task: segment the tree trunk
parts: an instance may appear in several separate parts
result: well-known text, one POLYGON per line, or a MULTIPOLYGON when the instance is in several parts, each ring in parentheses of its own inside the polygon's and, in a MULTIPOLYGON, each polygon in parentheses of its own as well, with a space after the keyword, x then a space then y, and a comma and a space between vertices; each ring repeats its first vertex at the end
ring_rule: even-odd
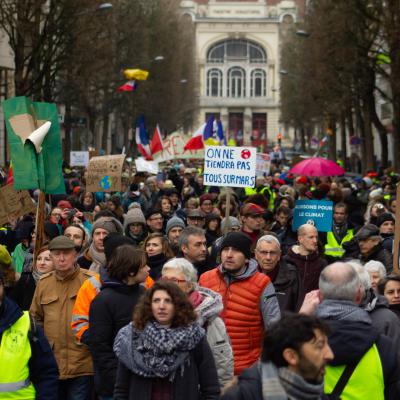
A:
POLYGON ((342 155, 343 165, 346 166, 347 152, 347 147, 346 128, 346 122, 345 113, 341 111, 340 118, 341 138, 341 143, 342 155))
POLYGON ((368 105, 364 105, 363 116, 364 123, 365 145, 366 158, 366 162, 365 166, 366 170, 375 170, 374 159, 374 152, 373 137, 371 117, 370 113, 370 109, 368 105))
POLYGON ((366 139, 365 126, 363 122, 363 118, 360 105, 360 101, 358 98, 355 104, 355 110, 356 120, 357 130, 359 134, 361 141, 361 159, 362 171, 365 171, 367 168, 367 156, 366 139))
POLYGON ((103 115, 103 125, 101 143, 101 147, 107 154, 107 150, 109 127, 109 113, 105 112, 103 115))
POLYGON ((334 117, 330 117, 329 121, 329 125, 328 127, 331 133, 329 136, 329 157, 331 160, 336 162, 337 156, 337 148, 336 139, 337 135, 336 126, 336 118, 334 117))

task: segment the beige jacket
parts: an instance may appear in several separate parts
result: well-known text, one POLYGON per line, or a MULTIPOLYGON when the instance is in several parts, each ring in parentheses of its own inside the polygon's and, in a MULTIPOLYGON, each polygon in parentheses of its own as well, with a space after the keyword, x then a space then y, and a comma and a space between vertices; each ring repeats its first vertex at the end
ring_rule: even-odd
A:
POLYGON ((31 306, 30 313, 43 328, 55 356, 59 367, 60 379, 66 379, 93 374, 93 368, 91 356, 88 347, 83 345, 77 344, 70 326, 72 317, 72 312, 77 294, 83 282, 95 274, 83 269, 77 268, 74 273, 63 279, 59 277, 53 272, 43 276, 38 283, 35 292, 31 306))

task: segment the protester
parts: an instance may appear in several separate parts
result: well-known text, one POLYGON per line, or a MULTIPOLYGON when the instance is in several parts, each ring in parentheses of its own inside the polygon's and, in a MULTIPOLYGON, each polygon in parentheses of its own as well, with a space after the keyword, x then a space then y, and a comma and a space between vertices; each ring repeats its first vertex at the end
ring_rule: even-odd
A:
POLYGON ((163 225, 164 219, 159 209, 151 209, 147 211, 146 216, 145 214, 147 227, 149 233, 163 233, 163 225))
POLYGON ((269 277, 259 272, 255 260, 251 259, 251 239, 245 234, 241 232, 233 232, 226 235, 221 245, 221 265, 201 275, 199 281, 199 285, 210 289, 220 294, 223 298, 224 310, 221 315, 224 321, 231 340, 234 354, 234 371, 235 375, 241 374, 242 370, 251 366, 260 357, 262 337, 265 331, 272 323, 280 318, 280 311, 274 288, 269 277))
POLYGON ((166 227, 166 235, 169 242, 170 246, 174 252, 175 256, 179 251, 179 238, 182 232, 185 227, 185 224, 182 219, 181 219, 177 217, 172 217, 172 218, 168 220, 166 227))
POLYGON ((32 302, 30 313, 44 329, 44 333, 49 341, 58 364, 60 375, 58 394, 60 399, 68 400, 72 398, 89 399, 91 394, 93 369, 91 357, 88 349, 77 344, 70 328, 73 308, 76 296, 83 282, 92 276, 90 272, 79 268, 76 262, 76 251, 74 241, 64 236, 58 236, 50 242, 49 248, 54 267, 54 271, 45 276, 38 282, 32 302))
POLYGON ((82 225, 74 224, 67 227, 64 232, 64 235, 74 241, 75 244, 79 253, 83 251, 87 244, 88 240, 88 234, 84 227, 82 225))
POLYGON ((286 314, 280 321, 272 325, 265 335, 263 341, 263 348, 260 361, 250 368, 243 371, 239 377, 238 382, 228 389, 220 400, 243 400, 247 399, 258 400, 299 399, 318 400, 322 399, 324 385, 323 381, 325 366, 333 359, 333 354, 327 340, 329 329, 321 320, 309 316, 294 314, 286 314))
POLYGON ((27 311, 22 311, 15 302, 6 296, 4 288, 4 275, 0 270, 0 391, 0 399, 33 399, 54 400, 58 399, 58 371, 57 364, 48 341, 44 335, 43 331, 29 315, 27 311))
POLYGON ((219 215, 212 213, 207 213, 205 219, 205 234, 207 243, 207 247, 210 247, 221 235, 220 227, 221 223, 221 219, 220 219, 219 215))
POLYGON ((230 340, 227 334, 225 325, 219 315, 223 309, 222 297, 217 293, 209 289, 197 285, 198 276, 196 270, 190 262, 182 258, 174 258, 165 264, 162 271, 162 279, 176 283, 188 297, 194 308, 197 316, 197 322, 206 330, 207 339, 214 357, 218 374, 220 385, 223 386, 228 383, 233 377, 233 355, 230 340))
POLYGON ((263 216, 266 210, 256 204, 251 203, 247 203, 242 207, 240 211, 240 215, 242 226, 242 232, 246 234, 251 240, 252 244, 251 245, 253 249, 256 244, 258 239, 263 233, 261 230, 264 223, 263 216))
POLYGON ((147 291, 135 309, 133 322, 120 330, 115 340, 114 351, 119 360, 117 376, 114 394, 114 400, 125 399, 137 399, 146 400, 168 398, 175 400, 197 399, 212 400, 219 398, 219 387, 217 373, 213 356, 205 335, 205 331, 196 322, 196 315, 191 304, 180 288, 175 283, 158 281, 147 291))
POLYGON ((110 260, 107 265, 109 280, 102 285, 102 290, 92 301, 89 314, 90 334, 89 348, 93 358, 95 377, 95 387, 100 400, 112 399, 118 362, 113 350, 114 340, 119 330, 130 322, 134 308, 145 289, 141 284, 145 281, 150 269, 146 264, 146 257, 143 251, 128 244, 121 245, 113 252, 110 260))
POLYGON ((395 229, 395 218, 391 213, 387 212, 380 215, 377 219, 376 224, 379 229, 380 236, 382 237, 382 246, 387 249, 391 254, 393 250, 393 245, 395 229))
POLYGON ((377 291, 378 282, 386 276, 386 269, 384 265, 379 261, 372 260, 367 262, 364 266, 364 268, 368 273, 370 277, 371 285, 371 287, 376 293, 377 291))
POLYGON ((378 286, 378 293, 386 298, 389 304, 389 308, 400 318, 400 276, 392 274, 385 277, 379 281, 378 286))
POLYGON ((12 261, 12 259, 6 247, 0 244, 0 271, 3 275, 3 286, 5 291, 7 295, 13 290, 17 282, 21 275, 15 271, 12 261))
POLYGON ((194 226, 199 228, 203 228, 205 224, 205 216, 201 209, 191 209, 193 210, 188 210, 186 216, 187 226, 194 226))
POLYGON ((269 235, 263 235, 257 242, 255 250, 255 258, 258 263, 260 271, 267 275, 271 280, 275 289, 281 312, 286 311, 298 311, 301 306, 302 298, 302 290, 300 286, 300 281, 298 272, 295 266, 286 263, 281 256, 281 249, 279 241, 275 236, 269 235))
POLYGON ((161 271, 164 264, 170 259, 174 257, 174 253, 170 246, 167 238, 163 234, 159 233, 151 233, 144 241, 143 247, 147 255, 147 263, 150 268, 150 277, 155 281, 159 279, 161 275, 161 271))
POLYGON ((132 203, 129 207, 128 211, 124 218, 124 231, 125 235, 133 240, 139 247, 147 236, 147 229, 146 220, 142 210, 141 211, 140 205, 136 203, 132 203))

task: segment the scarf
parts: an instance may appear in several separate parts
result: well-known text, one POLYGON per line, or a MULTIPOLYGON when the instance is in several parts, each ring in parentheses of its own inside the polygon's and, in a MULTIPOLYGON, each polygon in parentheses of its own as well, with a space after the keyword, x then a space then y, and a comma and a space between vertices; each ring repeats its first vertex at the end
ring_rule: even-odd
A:
POLYGON ((371 325, 372 323, 369 314, 364 310, 359 307, 354 303, 350 301, 342 300, 332 300, 328 299, 323 301, 317 308, 317 317, 328 320, 345 320, 357 322, 363 322, 371 325))
POLYGON ((105 254, 104 252, 99 252, 95 247, 93 241, 88 249, 88 253, 93 261, 89 269, 91 271, 95 271, 93 272, 99 273, 100 268, 101 266, 105 266, 106 263, 105 254))
POLYGON ((179 368, 182 375, 184 371, 184 365, 189 359, 189 352, 195 348, 200 341, 205 335, 205 331, 196 323, 187 326, 175 328, 166 328, 154 321, 147 323, 143 331, 138 331, 131 323, 120 330, 116 337, 114 344, 114 352, 122 363, 129 369, 137 375, 148 378, 168 378, 171 382, 179 368))
POLYGON ((194 308, 198 307, 202 302, 203 301, 203 297, 198 290, 193 290, 189 295, 188 297, 193 307, 194 308))
POLYGON ((259 362, 258 367, 261 376, 263 400, 315 400, 320 399, 323 393, 324 384, 312 384, 306 381, 299 375, 283 367, 278 369, 275 365, 270 362, 265 363, 259 362))
POLYGON ((203 327, 210 322, 219 316, 223 309, 223 305, 222 296, 218 293, 215 292, 210 289, 203 287, 197 287, 196 291, 200 294, 201 298, 201 303, 196 306, 194 306, 196 313, 198 316, 197 322, 203 327))
POLYGON ((34 279, 36 284, 37 284, 43 274, 39 272, 36 268, 33 268, 32 271, 32 276, 34 279))

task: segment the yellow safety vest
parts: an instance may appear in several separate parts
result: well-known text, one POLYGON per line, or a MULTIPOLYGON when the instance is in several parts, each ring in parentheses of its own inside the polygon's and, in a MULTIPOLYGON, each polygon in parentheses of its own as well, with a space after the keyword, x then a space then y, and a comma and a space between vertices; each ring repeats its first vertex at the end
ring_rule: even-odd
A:
MULTIPOLYGON (((384 379, 381 361, 378 350, 375 343, 362 358, 353 372, 342 393, 340 396, 341 400, 356 400, 363 399, 384 400, 384 379)), ((331 394, 345 368, 345 366, 332 366, 328 365, 325 370, 324 385, 324 390, 325 394, 331 394)))
POLYGON ((256 188, 246 187, 245 190, 245 194, 247 197, 258 193, 263 194, 267 191, 268 191, 269 195, 269 201, 268 208, 269 210, 273 210, 274 208, 274 206, 276 195, 269 187, 266 186, 258 192, 256 188))
POLYGON ((0 347, 0 399, 34 400, 36 397, 36 392, 34 387, 29 378, 29 368, 28 363, 31 357, 31 348, 28 334, 30 329, 30 322, 29 313, 25 311, 22 317, 17 320, 14 324, 3 332, 0 347))
POLYGON ((350 241, 353 237, 354 234, 353 229, 349 229, 346 234, 346 235, 342 240, 340 244, 337 241, 333 233, 334 232, 328 232, 327 235, 327 242, 325 245, 325 255, 333 257, 341 257, 344 255, 345 251, 343 248, 343 243, 350 241))

